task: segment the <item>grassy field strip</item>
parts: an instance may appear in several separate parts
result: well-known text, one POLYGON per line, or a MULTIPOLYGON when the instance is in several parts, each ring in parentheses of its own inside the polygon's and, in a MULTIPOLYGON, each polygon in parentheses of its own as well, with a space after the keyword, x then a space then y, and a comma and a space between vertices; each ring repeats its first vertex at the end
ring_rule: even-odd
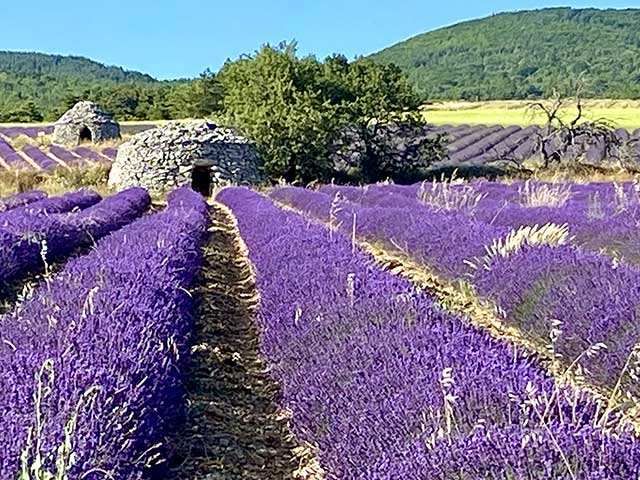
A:
MULTIPOLYGON (((423 106, 422 110, 427 121, 436 124, 449 124, 453 125, 468 124, 486 124, 519 125, 524 126, 544 123, 544 117, 539 114, 534 115, 526 108, 532 101, 495 101, 491 102, 445 102, 423 106)), ((585 118, 591 120, 604 118, 612 122, 615 126, 632 130, 640 128, 640 101, 584 100, 585 118)), ((575 112, 575 108, 568 107, 563 118, 570 118, 575 112)))
MULTIPOLYGON (((547 371, 554 376, 559 385, 567 385, 578 390, 585 391, 606 405, 612 397, 613 390, 597 386, 583 380, 578 381, 568 365, 559 365, 551 360, 545 346, 527 336, 517 328, 506 326, 495 313, 498 307, 487 300, 478 298, 469 286, 460 282, 452 282, 445 280, 435 273, 426 265, 417 263, 409 254, 396 247, 391 247, 381 242, 371 242, 356 236, 353 240, 357 246, 369 253, 381 268, 410 281, 418 287, 429 290, 446 310, 461 315, 477 327, 485 331, 494 338, 520 346, 527 352, 536 356, 547 371)), ((634 429, 636 435, 640 436, 640 406, 635 406, 620 412, 623 421, 634 429)), ((304 217, 311 222, 319 224, 326 228, 335 230, 335 226, 308 215, 304 212, 287 204, 271 198, 274 204, 285 210, 292 211, 304 217)), ((617 410, 619 405, 614 405, 613 410, 617 410)))

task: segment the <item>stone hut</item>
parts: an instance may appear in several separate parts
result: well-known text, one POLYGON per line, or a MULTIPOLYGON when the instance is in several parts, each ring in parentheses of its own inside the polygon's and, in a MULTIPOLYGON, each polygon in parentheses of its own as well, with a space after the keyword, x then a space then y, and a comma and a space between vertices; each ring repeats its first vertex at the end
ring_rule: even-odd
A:
POLYGON ((92 102, 83 101, 78 103, 64 114, 54 125, 53 138, 54 143, 67 146, 75 146, 83 142, 98 142, 111 139, 120 139, 120 127, 111 114, 105 112, 92 102))
POLYGON ((162 193, 180 186, 189 186, 205 195, 209 195, 214 187, 226 184, 252 184, 260 182, 259 159, 252 144, 233 130, 220 127, 205 121, 175 121, 166 123, 158 128, 141 132, 119 147, 109 178, 109 185, 120 189, 132 186, 141 186, 146 188, 152 193, 162 193))

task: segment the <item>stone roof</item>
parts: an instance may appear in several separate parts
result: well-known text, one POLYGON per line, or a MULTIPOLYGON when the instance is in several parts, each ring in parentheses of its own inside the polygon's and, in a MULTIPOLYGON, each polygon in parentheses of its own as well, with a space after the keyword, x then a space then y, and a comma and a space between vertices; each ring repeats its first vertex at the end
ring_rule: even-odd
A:
POLYGON ((230 129, 223 128, 204 120, 184 120, 182 121, 170 121, 154 129, 146 130, 134 136, 125 144, 127 148, 154 148, 158 147, 167 148, 176 147, 183 148, 194 148, 200 145, 205 145, 214 142, 240 143, 245 144, 250 142, 248 140, 230 129))
POLYGON ((65 113, 54 123, 57 125, 74 123, 91 124, 114 123, 113 115, 104 111, 95 103, 88 101, 82 101, 77 103, 65 113))
POLYGON ((195 165, 205 166, 211 169, 213 185, 229 183, 252 184, 260 181, 259 161, 252 142, 232 129, 220 127, 210 122, 201 120, 167 122, 157 128, 141 132, 120 146, 110 174, 109 184, 120 188, 135 185, 143 186, 152 191, 168 190, 177 186, 188 185, 191 179, 191 172, 195 165))

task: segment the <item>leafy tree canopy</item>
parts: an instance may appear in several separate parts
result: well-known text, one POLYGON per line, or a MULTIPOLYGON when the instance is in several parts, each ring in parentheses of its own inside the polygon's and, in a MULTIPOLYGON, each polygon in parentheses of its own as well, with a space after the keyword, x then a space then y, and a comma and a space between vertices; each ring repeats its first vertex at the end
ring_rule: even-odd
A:
MULTIPOLYGON (((362 160, 358 168, 361 180, 375 181, 386 175, 395 175, 403 166, 394 169, 384 168, 387 157, 384 150, 374 145, 381 140, 376 134, 377 126, 391 122, 407 122, 418 117, 408 115, 418 104, 418 99, 402 72, 394 65, 381 65, 365 58, 350 63, 344 56, 334 55, 321 62, 312 56, 300 58, 296 55, 296 43, 283 43, 276 47, 266 45, 253 55, 227 62, 217 76, 224 91, 224 120, 255 141, 263 159, 265 172, 272 178, 282 178, 289 182, 298 181, 329 180, 336 172, 332 150, 344 129, 356 130, 363 148, 356 156, 362 160)), ((407 166, 407 158, 402 158, 398 162, 407 166)))

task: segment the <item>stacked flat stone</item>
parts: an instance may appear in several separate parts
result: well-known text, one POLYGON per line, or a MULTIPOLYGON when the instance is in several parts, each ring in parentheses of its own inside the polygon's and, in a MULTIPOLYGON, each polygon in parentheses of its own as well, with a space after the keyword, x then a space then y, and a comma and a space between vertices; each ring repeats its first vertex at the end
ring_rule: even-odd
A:
POLYGON ((94 103, 87 101, 78 102, 78 103, 64 114, 54 125, 53 136, 53 142, 60 145, 69 146, 76 146, 80 144, 81 140, 81 134, 86 127, 91 135, 91 141, 95 143, 107 140, 116 139, 120 139, 120 125, 114 120, 112 115, 102 110, 94 103))
MULTIPOLYGON (((375 134, 374 141, 371 145, 377 155, 383 156, 392 154, 411 162, 416 161, 419 154, 419 147, 424 144, 427 140, 435 137, 435 133, 432 125, 419 125, 397 124, 392 123, 384 125, 378 125, 375 134), (385 151, 377 150, 381 145, 385 151)), ((331 153, 330 157, 333 164, 334 171, 340 174, 352 174, 360 168, 365 155, 367 146, 360 130, 351 124, 342 128, 331 146, 331 153)))
POLYGON ((259 159, 251 142, 233 130, 220 127, 205 121, 175 121, 166 123, 158 128, 139 133, 120 146, 109 177, 109 185, 119 189, 135 186, 141 186, 156 194, 162 193, 180 186, 191 186, 193 166, 204 165, 211 170, 212 187, 230 184, 250 185, 260 182, 259 159))

